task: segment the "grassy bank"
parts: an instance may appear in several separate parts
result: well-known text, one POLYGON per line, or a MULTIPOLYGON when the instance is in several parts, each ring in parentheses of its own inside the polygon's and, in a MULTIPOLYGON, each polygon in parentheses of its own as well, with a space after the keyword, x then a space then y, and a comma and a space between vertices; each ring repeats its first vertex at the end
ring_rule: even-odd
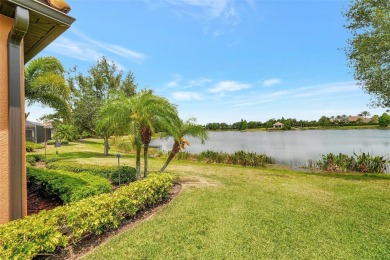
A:
MULTIPOLYGON (((167 168, 170 173, 176 174, 183 186, 182 193, 161 211, 153 217, 142 224, 114 238, 88 255, 86 259, 262 259, 267 258, 278 259, 390 259, 390 179, 388 175, 326 174, 314 174, 278 169, 245 168, 240 166, 210 165, 195 162, 175 161, 167 168)), ((85 156, 75 143, 70 152, 66 146, 62 147, 59 156, 81 162, 101 164, 117 164, 116 158, 102 157, 97 149, 82 143, 90 148, 85 156), (81 153, 72 157, 73 152, 81 153)), ((150 158, 150 170, 158 170, 164 161, 158 158, 150 158)), ((134 155, 127 155, 122 158, 123 163, 131 166, 135 164, 134 155)))

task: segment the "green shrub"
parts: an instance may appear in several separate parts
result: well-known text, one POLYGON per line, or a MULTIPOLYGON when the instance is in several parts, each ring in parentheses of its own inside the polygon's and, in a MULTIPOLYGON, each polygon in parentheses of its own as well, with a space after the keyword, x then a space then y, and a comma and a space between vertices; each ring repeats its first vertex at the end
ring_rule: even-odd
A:
POLYGON ((46 254, 54 252, 57 247, 63 247, 70 243, 79 241, 82 236, 89 234, 100 234, 110 229, 116 228, 124 219, 132 217, 140 210, 151 206, 166 199, 172 186, 172 177, 168 174, 150 174, 148 178, 119 188, 114 192, 107 194, 103 194, 92 197, 47 211, 41 211, 40 213, 18 220, 0 226, 0 256, 4 259, 31 259, 40 254, 46 254))
POLYGON ((47 145, 55 145, 56 140, 55 140, 51 139, 53 140, 49 140, 45 143, 47 143, 47 145))
POLYGON ((34 183, 41 187, 46 192, 51 195, 56 195, 65 203, 77 201, 95 195, 111 191, 111 185, 106 179, 96 176, 94 176, 86 172, 75 174, 75 173, 57 170, 49 170, 41 168, 27 167, 27 176, 29 181, 34 183))
POLYGON ((43 144, 38 144, 34 142, 28 141, 26 141, 26 152, 32 152, 36 149, 41 149, 45 147, 43 144))
MULTIPOLYGON (((95 175, 106 178, 111 180, 113 184, 118 184, 119 182, 118 167, 116 166, 93 165, 87 164, 81 164, 74 162, 56 162, 47 164, 47 168, 52 169, 57 169, 74 172, 78 173, 81 172, 88 172, 95 175)), ((136 169, 132 167, 126 166, 120 166, 121 178, 121 184, 131 182, 136 180, 136 169)))
POLYGON ((351 171, 367 173, 386 173, 386 168, 387 160, 382 156, 375 156, 368 153, 363 153, 359 155, 355 154, 351 156, 344 154, 339 153, 338 156, 332 153, 321 156, 321 160, 317 161, 317 165, 321 170, 333 172, 346 172, 351 171))
POLYGON ((26 157, 26 162, 31 165, 34 166, 36 165, 36 162, 44 161, 44 155, 40 154, 27 154, 26 157))

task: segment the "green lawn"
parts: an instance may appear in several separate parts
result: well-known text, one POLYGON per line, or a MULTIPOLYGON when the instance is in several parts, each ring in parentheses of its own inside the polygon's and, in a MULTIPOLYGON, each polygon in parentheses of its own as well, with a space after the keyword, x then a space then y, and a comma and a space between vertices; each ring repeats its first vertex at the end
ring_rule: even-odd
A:
MULTIPOLYGON (((210 165, 192 162, 173 161, 167 170, 178 177, 183 186, 181 194, 154 216, 136 227, 115 237, 88 255, 86 259, 263 259, 267 258, 276 259, 390 259, 390 179, 388 175, 365 176, 354 174, 311 174, 280 169, 258 169, 221 165, 210 165)), ((103 151, 99 146, 89 149, 89 156, 72 157, 64 155, 73 153, 64 146, 61 152, 65 158, 87 163, 112 164, 116 163, 116 158, 105 158, 94 153, 103 151)), ((150 159, 150 170, 157 170, 164 164, 162 159, 150 159)), ((134 156, 125 156, 122 160, 126 165, 135 166, 134 156)), ((74 149, 77 153, 82 150, 74 149)))

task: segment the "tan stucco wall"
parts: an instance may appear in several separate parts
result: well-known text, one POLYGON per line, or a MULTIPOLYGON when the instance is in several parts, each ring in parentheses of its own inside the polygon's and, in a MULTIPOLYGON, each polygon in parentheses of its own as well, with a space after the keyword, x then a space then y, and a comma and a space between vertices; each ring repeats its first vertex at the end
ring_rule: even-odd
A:
MULTIPOLYGON (((10 218, 9 214, 10 208, 9 203, 10 199, 9 178, 9 144, 8 140, 9 136, 8 133, 8 61, 7 44, 8 34, 12 27, 13 19, 0 15, 0 224, 8 222, 10 218)), ((26 184, 25 161, 24 159, 22 168, 24 169, 23 176, 23 193, 22 195, 24 199, 23 206, 24 216, 27 212, 27 197, 26 184)), ((24 95, 22 98, 23 118, 24 119, 24 95)), ((23 131, 23 140, 25 140, 25 131, 23 131)), ((25 120, 22 120, 23 124, 22 130, 24 128, 25 120)), ((23 151, 25 151, 25 144, 23 141, 23 151)), ((22 80, 22 84, 24 84, 24 80, 22 80)), ((25 153, 22 157, 25 158, 25 153)))

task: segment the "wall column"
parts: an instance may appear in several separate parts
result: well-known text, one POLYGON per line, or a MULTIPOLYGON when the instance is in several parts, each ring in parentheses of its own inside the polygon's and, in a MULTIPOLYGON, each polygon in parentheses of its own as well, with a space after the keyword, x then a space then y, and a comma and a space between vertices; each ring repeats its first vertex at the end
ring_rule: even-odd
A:
POLYGON ((9 130, 10 178, 10 219, 13 220, 21 218, 26 215, 25 199, 26 195, 25 157, 25 140, 23 139, 25 135, 24 95, 24 55, 22 45, 22 41, 29 25, 29 11, 17 5, 15 12, 15 17, 13 25, 8 37, 8 80, 9 86, 8 90, 9 124, 9 130))

